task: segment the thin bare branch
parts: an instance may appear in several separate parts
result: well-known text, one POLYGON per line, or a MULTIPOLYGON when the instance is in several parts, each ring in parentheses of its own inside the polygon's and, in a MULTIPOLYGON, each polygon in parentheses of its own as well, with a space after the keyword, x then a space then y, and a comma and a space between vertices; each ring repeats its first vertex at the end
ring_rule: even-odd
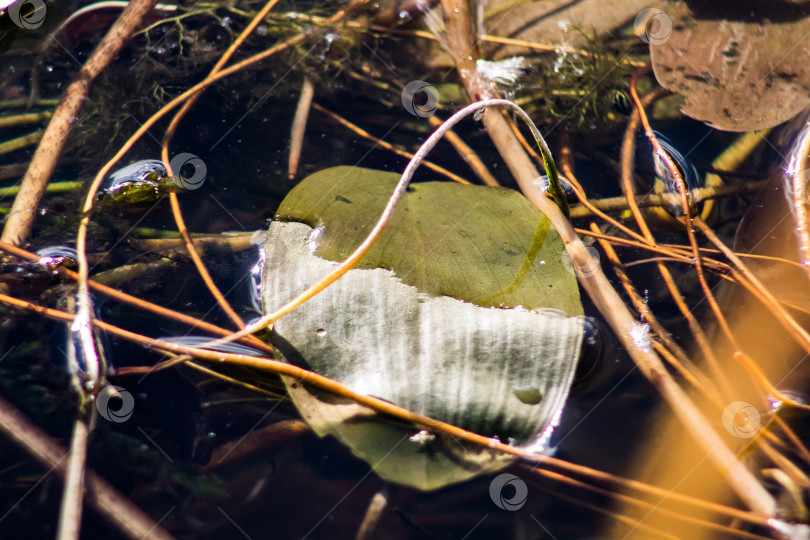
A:
MULTIPOLYGON (((86 496, 89 503, 126 537, 132 540, 172 540, 172 536, 134 504, 92 471, 87 471, 86 476, 86 496)), ((14 442, 24 449, 39 462, 50 471, 54 471, 61 479, 66 477, 69 451, 28 419, 18 410, 0 396, 0 429, 8 439, 14 442)))

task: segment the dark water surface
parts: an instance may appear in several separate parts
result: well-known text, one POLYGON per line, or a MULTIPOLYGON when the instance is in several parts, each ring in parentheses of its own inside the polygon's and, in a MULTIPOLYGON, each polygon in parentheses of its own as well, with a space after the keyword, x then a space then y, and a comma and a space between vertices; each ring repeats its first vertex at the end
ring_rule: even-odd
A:
MULTIPOLYGON (((375 493, 385 488, 391 501, 377 528, 376 538, 472 539, 477 538, 600 538, 612 521, 555 493, 607 509, 610 500, 547 480, 517 465, 505 470, 529 486, 524 506, 515 511, 499 508, 490 495, 491 475, 429 493, 385 483, 336 440, 318 438, 294 422, 299 416, 294 406, 185 367, 137 375, 116 374, 122 368, 154 365, 163 355, 114 336, 106 336, 111 381, 134 397, 132 416, 120 422, 99 418, 89 443, 88 465, 178 538, 353 538, 375 493)), ((408 81, 421 79, 438 85, 458 83, 456 73, 445 68, 429 68, 426 48, 405 36, 384 36, 318 29, 313 38, 209 89, 183 121, 170 146, 172 156, 186 151, 204 161, 207 171, 202 187, 179 194, 185 223, 192 233, 248 232, 264 229, 284 195, 306 174, 340 164, 400 172, 408 162, 311 110, 298 177, 291 181, 287 174, 290 128, 304 76, 315 81, 315 102, 395 145, 413 152, 432 130, 426 119, 411 114, 402 106, 400 90, 408 81)), ((74 247, 81 201, 94 174, 158 107, 203 78, 247 20, 238 10, 256 11, 260 2, 235 2, 239 9, 223 7, 138 35, 96 82, 53 178, 83 182, 83 188, 44 197, 32 236, 24 246, 29 252, 49 246, 74 247)), ((641 439, 652 437, 659 399, 602 322, 600 352, 585 362, 551 442, 554 457, 617 474, 628 474, 641 439)), ((233 329, 182 249, 166 259, 135 241, 177 231, 166 197, 133 205, 115 204, 93 216, 87 247, 95 274, 133 263, 153 263, 149 271, 115 283, 115 287, 140 298, 233 329)), ((0 306, 0 395, 66 446, 77 402, 67 369, 68 328, 65 323, 0 306)), ((45 25, 39 31, 12 30, 0 51, 0 105, 31 96, 58 99, 118 12, 116 7, 78 17, 52 44, 47 36, 86 2, 48 3, 45 25)), ((564 134, 575 149, 577 175, 592 198, 620 195, 618 175, 604 160, 618 160, 618 143, 628 116, 627 89, 632 71, 625 69, 594 91, 606 99, 581 122, 579 109, 561 119, 535 103, 536 117, 556 156, 564 134)), ((12 442, 0 439, 0 538, 54 538, 63 483, 12 442)), ((73 282, 43 266, 9 259, 0 268, 0 292, 65 311, 76 294, 73 282)), ((256 248, 236 252, 225 246, 206 251, 203 258, 215 282, 244 321, 260 316, 252 300, 248 275, 257 260, 256 248)), ((709 162, 733 137, 681 116, 653 122, 703 175, 709 162)), ((106 322, 149 337, 202 336, 202 332, 96 295, 96 315, 106 322)), ((649 264, 628 268, 641 295, 683 348, 690 350, 692 338, 649 264)), ((468 119, 455 130, 477 152, 503 186, 517 187, 478 122, 468 119)), ((277 20, 260 28, 261 39, 250 40, 238 58, 257 52, 308 24, 277 20)), ((160 141, 169 122, 164 118, 116 166, 160 157, 160 141)), ((10 167, 30 162, 34 146, 0 155, 0 186, 15 186, 22 176, 10 167)), ((429 159, 476 183, 476 179, 449 143, 441 143, 429 159)), ((751 197, 743 196, 725 204, 716 230, 728 240, 751 197)), ((86 506, 81 538, 122 537, 95 511, 86 506)), ((216 369, 240 380, 283 392, 280 382, 270 374, 221 366, 216 369)), ((763 178, 780 160, 766 147, 746 162, 754 178, 763 178)), ((672 268, 690 306, 702 298, 693 274, 672 268)), ((645 141, 639 137, 636 173, 650 181, 653 167, 645 141)), ((333 4, 288 3, 274 10, 332 14, 333 4)), ((34 130, 34 125, 0 128, 0 140, 9 140, 34 130)), ((659 241, 685 243, 683 232, 661 225, 659 241)), ((639 56, 645 49, 624 39, 607 44, 618 56, 632 46, 639 56)), ((441 100, 438 115, 444 119, 464 102, 441 100)), ((422 166, 416 180, 440 178, 422 166)), ((623 250, 625 260, 647 257, 645 253, 623 250)), ((598 320, 598 313, 584 297, 586 314, 598 320)), ((0 196, 2 209, 10 208, 14 196, 0 196)), ((536 59, 535 73, 544 69, 548 60, 536 59)), ((34 111, 53 110, 51 105, 34 105, 34 111)), ((587 228, 587 218, 574 223, 587 228)))

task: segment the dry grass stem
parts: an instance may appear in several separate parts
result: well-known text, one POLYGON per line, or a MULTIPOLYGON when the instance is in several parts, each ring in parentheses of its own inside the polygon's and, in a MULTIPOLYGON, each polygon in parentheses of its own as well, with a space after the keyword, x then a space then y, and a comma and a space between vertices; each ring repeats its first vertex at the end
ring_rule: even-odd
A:
POLYGON ((308 77, 304 77, 296 110, 291 129, 289 157, 288 164, 288 176, 291 181, 296 177, 301 156, 307 121, 315 90, 313 81, 308 77))
MULTIPOLYGON (((660 151, 671 163, 672 159, 660 146, 654 137, 643 108, 665 93, 659 90, 653 92, 641 100, 636 91, 636 85, 640 76, 647 71, 644 67, 635 73, 630 85, 630 92, 636 107, 628 123, 623 140, 621 154, 621 164, 622 168, 621 185, 627 199, 630 210, 642 234, 650 244, 656 244, 654 237, 635 199, 635 190, 632 180, 632 168, 635 152, 635 132, 639 123, 644 124, 646 135, 655 141, 656 151, 660 151)), ((657 266, 670 294, 687 323, 721 391, 721 399, 727 401, 732 394, 732 390, 721 368, 718 360, 701 325, 684 300, 670 271, 663 262, 657 261, 657 266)), ((676 172, 675 178, 680 178, 676 168, 672 165, 676 172)), ((688 204, 685 216, 689 215, 688 204)), ((694 244, 690 238, 690 245, 694 244)))
MULTIPOLYGON (((708 202, 716 198, 746 194, 754 194, 764 185, 766 181, 755 181, 737 185, 724 185, 716 187, 704 187, 689 190, 691 200, 696 204, 704 201, 708 202)), ((589 200, 590 206, 573 207, 570 214, 572 218, 579 218, 594 214, 592 208, 605 212, 612 211, 620 211, 630 209, 630 204, 626 196, 589 200)), ((676 204, 680 204, 680 194, 663 193, 659 194, 649 194, 635 198, 635 204, 637 208, 656 207, 671 207, 676 204)))
MULTIPOLYGON (((623 266, 615 251, 607 240, 600 238, 598 240, 607 258, 613 265, 614 272, 624 288, 636 310, 651 327, 656 336, 662 341, 662 346, 669 352, 670 356, 663 355, 683 377, 697 388, 705 396, 715 402, 721 411, 723 406, 717 395, 717 390, 712 382, 705 377, 691 361, 686 353, 674 341, 671 336, 658 321, 634 286, 630 279, 624 271, 623 266)), ((601 232, 596 224, 591 224, 594 233, 600 234, 601 232)))

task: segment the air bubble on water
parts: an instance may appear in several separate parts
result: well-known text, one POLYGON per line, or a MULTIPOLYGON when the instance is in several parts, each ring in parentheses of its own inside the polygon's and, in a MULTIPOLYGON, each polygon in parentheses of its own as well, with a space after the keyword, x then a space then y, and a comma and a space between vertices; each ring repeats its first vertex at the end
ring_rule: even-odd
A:
POLYGON ((38 263, 43 266, 58 265, 64 263, 66 258, 73 261, 73 264, 78 264, 78 255, 75 249, 65 246, 57 246, 59 245, 42 248, 35 253, 40 256, 38 263))
POLYGON ((636 346, 643 351, 648 352, 651 350, 650 328, 649 324, 636 322, 631 329, 629 333, 630 336, 636 346))
POLYGON ((124 191, 133 187, 145 184, 152 187, 157 188, 157 179, 166 175, 166 170, 161 160, 148 159, 146 160, 141 160, 116 170, 105 178, 99 190, 98 198, 102 198, 106 195, 119 191, 124 191))
MULTIPOLYGON (((660 178, 664 185, 664 192, 680 195, 679 181, 672 173, 666 162, 666 157, 670 157, 684 182, 690 206, 692 204, 690 191, 700 187, 700 180, 695 166, 688 160, 660 133, 654 132, 659 144, 666 155, 663 155, 654 148, 652 150, 652 155, 655 173, 660 178)), ((683 215, 683 208, 679 197, 677 202, 667 207, 671 214, 678 215, 683 215)))
MULTIPOLYGON (((558 180, 561 187, 566 198, 566 201, 572 204, 578 202, 578 198, 570 180, 569 180, 564 176, 558 174, 558 180)), ((543 192, 549 194, 550 181, 547 175, 541 175, 533 180, 533 185, 535 186, 543 192)))

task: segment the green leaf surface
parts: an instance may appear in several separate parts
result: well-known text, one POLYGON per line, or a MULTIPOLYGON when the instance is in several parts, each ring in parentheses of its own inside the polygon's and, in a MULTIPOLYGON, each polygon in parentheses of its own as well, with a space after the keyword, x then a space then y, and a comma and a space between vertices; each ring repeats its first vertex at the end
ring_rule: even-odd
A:
MULTIPOLYGON (((391 269, 400 280, 431 296, 445 295, 486 307, 555 308, 570 316, 583 314, 576 279, 569 265, 563 263, 564 244, 543 214, 521 195, 513 190, 442 182, 425 182, 411 185, 378 242, 357 267, 391 269)), ((400 174, 352 167, 334 167, 310 175, 291 191, 278 209, 277 220, 302 222, 322 231, 315 240, 317 257, 341 262, 362 242, 378 219, 399 178, 400 174)))

